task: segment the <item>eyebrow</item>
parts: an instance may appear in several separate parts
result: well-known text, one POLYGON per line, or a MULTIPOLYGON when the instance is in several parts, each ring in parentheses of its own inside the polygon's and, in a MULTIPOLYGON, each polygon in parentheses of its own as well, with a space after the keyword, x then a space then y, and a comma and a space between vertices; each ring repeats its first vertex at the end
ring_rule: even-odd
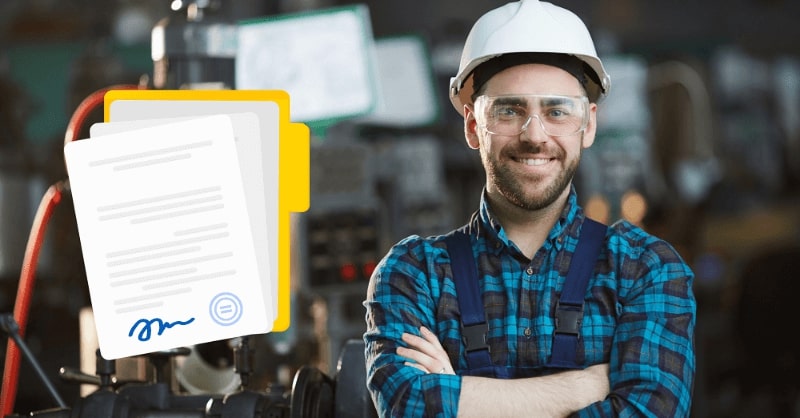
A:
MULTIPOLYGON (((493 102, 493 106, 520 106, 527 107, 529 103, 526 99, 527 95, 522 95, 518 96, 504 96, 496 97, 493 102)), ((568 103, 574 104, 574 102, 570 97, 552 96, 542 96, 538 104, 538 105, 544 107, 562 106, 568 103)))
POLYGON ((552 106, 563 105, 567 103, 572 103, 575 101, 568 99, 570 98, 562 97, 547 97, 543 99, 542 98, 541 105, 544 106, 552 106))
POLYGON ((493 102, 494 105, 517 105, 515 106, 527 105, 527 101, 520 97, 516 97, 510 96, 512 97, 502 97, 496 98, 493 102))

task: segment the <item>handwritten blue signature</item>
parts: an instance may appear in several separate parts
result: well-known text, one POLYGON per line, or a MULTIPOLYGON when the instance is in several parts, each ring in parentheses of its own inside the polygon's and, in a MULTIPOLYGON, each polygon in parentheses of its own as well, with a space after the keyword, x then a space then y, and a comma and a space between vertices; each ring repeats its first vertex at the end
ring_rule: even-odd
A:
POLYGON ((172 328, 179 325, 184 326, 193 322, 196 318, 191 318, 185 321, 180 321, 168 322, 164 321, 160 318, 155 318, 153 319, 139 319, 131 328, 129 332, 129 337, 132 337, 134 333, 141 323, 143 326, 137 335, 138 341, 147 341, 151 339, 153 327, 157 325, 157 335, 160 336, 168 329, 172 328))

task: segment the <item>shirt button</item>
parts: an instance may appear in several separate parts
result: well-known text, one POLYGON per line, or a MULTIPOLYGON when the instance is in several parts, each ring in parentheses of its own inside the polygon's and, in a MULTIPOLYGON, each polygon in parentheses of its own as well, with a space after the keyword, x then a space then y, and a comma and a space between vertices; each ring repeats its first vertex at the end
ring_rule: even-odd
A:
POLYGON ((526 273, 529 275, 533 275, 533 271, 532 267, 528 267, 526 270, 526 273))
POLYGON ((531 329, 529 328, 527 328, 524 330, 524 334, 526 337, 530 337, 532 333, 531 329))
POLYGON ((501 243, 500 242, 496 242, 495 244, 495 248, 499 248, 501 247, 501 243))

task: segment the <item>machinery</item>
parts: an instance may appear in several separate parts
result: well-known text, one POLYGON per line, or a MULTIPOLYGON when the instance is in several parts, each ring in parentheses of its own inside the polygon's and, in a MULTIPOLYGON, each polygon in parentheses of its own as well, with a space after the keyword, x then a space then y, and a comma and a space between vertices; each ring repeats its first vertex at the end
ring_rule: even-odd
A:
POLYGON ((249 377, 252 372, 253 353, 248 337, 241 338, 240 344, 234 352, 235 368, 242 382, 240 389, 226 395, 179 394, 172 391, 166 371, 172 357, 189 355, 189 348, 180 348, 164 352, 149 353, 146 357, 155 371, 155 380, 149 382, 117 380, 116 375, 116 361, 103 359, 97 350, 96 375, 90 375, 67 368, 61 368, 60 376, 67 381, 96 385, 96 390, 68 406, 47 379, 19 333, 19 328, 11 315, 3 315, 2 327, 16 342, 47 387, 58 407, 29 413, 24 415, 13 414, 5 416, 9 418, 26 416, 60 418, 119 417, 222 418, 261 417, 266 418, 367 417, 377 415, 364 387, 365 371, 358 363, 363 363, 363 342, 355 340, 345 344, 339 364, 341 370, 334 379, 313 367, 303 367, 296 373, 291 389, 275 386, 260 391, 249 388, 249 377), (334 406, 336 398, 347 399, 346 405, 334 406))
MULTIPOLYGON (((413 232, 428 234, 447 228, 445 172, 438 161, 445 157, 438 140, 430 135, 409 135, 397 140, 395 130, 381 130, 381 121, 373 121, 366 135, 357 131, 334 131, 311 148, 313 210, 293 217, 293 299, 292 328, 284 333, 241 337, 215 345, 196 346, 109 361, 81 339, 81 366, 62 364, 58 380, 83 387, 77 399, 63 399, 25 344, 25 331, 31 306, 39 254, 51 216, 60 202, 70 199, 69 180, 54 183, 44 194, 30 232, 13 316, 4 317, 3 329, 13 341, 7 352, 0 406, 1 418, 24 416, 84 418, 89 417, 369 417, 377 415, 367 391, 363 351, 363 300, 369 278, 386 246, 413 232), (27 392, 39 388, 18 384, 22 361, 30 363, 52 399, 54 408, 20 411, 14 404, 17 389, 27 392), (213 359, 204 358, 206 367, 229 355, 218 369, 200 377, 207 386, 184 378, 198 351, 222 348, 213 359)), ((236 26, 214 16, 219 1, 173 1, 187 12, 159 21, 152 30, 153 76, 137 85, 114 85, 96 90, 78 105, 66 128, 64 143, 80 139, 84 128, 102 105, 106 91, 124 89, 235 89, 236 26)), ((424 98, 433 103, 432 93, 424 98)), ((81 322, 81 328, 92 328, 81 322)))
MULTIPOLYGON (((14 341, 8 345, 0 403, 3 417, 23 416, 12 413, 22 357, 28 361, 55 402, 56 408, 28 412, 25 416, 82 418, 89 417, 273 417, 299 418, 308 417, 363 417, 376 415, 366 390, 362 340, 343 341, 340 357, 332 377, 313 366, 303 365, 296 371, 290 389, 276 383, 259 390, 254 383, 255 348, 253 336, 239 336, 233 349, 233 369, 238 376, 239 389, 217 393, 190 393, 184 389, 176 390, 174 383, 175 359, 190 355, 191 349, 185 347, 144 355, 152 371, 150 380, 122 379, 118 377, 117 362, 104 359, 96 352, 96 371, 93 375, 65 366, 60 369, 59 376, 63 381, 96 386, 89 394, 78 399, 70 406, 57 392, 23 338, 31 303, 38 259, 49 220, 56 207, 69 193, 68 182, 62 181, 51 186, 45 194, 36 215, 25 254, 14 314, 4 314, 0 319, 2 330, 14 341), (336 399, 347 400, 335 407, 336 399)), ((79 105, 68 125, 65 142, 76 140, 80 127, 93 109, 102 103, 105 92, 111 89, 138 88, 124 85, 99 90, 88 97, 79 105)))
MULTIPOLYGON (((268 417, 279 418, 376 416, 375 412, 366 390, 363 357, 363 341, 336 339, 336 352, 342 351, 335 368, 324 372, 312 365, 302 364, 302 355, 292 359, 295 372, 289 388, 285 383, 287 379, 275 379, 267 385, 257 378, 256 364, 263 366, 265 353, 276 351, 259 345, 270 341, 258 336, 243 336, 221 344, 232 351, 232 360, 225 367, 225 375, 235 387, 215 392, 206 388, 192 388, 185 380, 180 382, 180 362, 189 358, 199 347, 183 347, 163 352, 150 353, 139 358, 105 360, 97 349, 94 371, 89 373, 64 364, 57 375, 61 380, 85 388, 77 399, 63 399, 25 342, 25 331, 31 306, 37 264, 49 221, 59 202, 69 198, 69 181, 65 180, 52 185, 42 198, 28 241, 13 315, 2 314, 2 329, 12 342, 8 344, 0 405, 0 417, 36 416, 41 417, 268 417), (31 411, 13 410, 23 359, 31 365, 52 398, 54 408, 31 411), (146 370, 133 379, 125 368, 131 359, 146 370), (335 406, 337 398, 347 400, 335 406)), ((64 143, 77 140, 91 113, 102 105, 104 93, 114 89, 164 88, 232 88, 236 26, 214 19, 213 13, 218 1, 178 2, 187 14, 162 20, 153 28, 152 53, 154 68, 153 86, 115 85, 95 91, 78 105, 67 127, 64 143)), ((223 379, 222 374, 203 376, 207 380, 223 379)), ((285 361, 287 356, 281 353, 276 362, 285 361)))

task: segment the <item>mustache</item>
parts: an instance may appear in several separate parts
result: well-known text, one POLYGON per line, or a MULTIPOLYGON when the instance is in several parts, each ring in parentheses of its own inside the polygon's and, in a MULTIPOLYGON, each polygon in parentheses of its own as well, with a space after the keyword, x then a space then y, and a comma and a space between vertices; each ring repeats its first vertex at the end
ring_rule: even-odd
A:
POLYGON ((533 143, 525 141, 507 145, 506 149, 504 150, 506 154, 510 155, 531 154, 542 154, 558 158, 563 158, 565 154, 564 150, 558 147, 546 145, 549 143, 533 143))

